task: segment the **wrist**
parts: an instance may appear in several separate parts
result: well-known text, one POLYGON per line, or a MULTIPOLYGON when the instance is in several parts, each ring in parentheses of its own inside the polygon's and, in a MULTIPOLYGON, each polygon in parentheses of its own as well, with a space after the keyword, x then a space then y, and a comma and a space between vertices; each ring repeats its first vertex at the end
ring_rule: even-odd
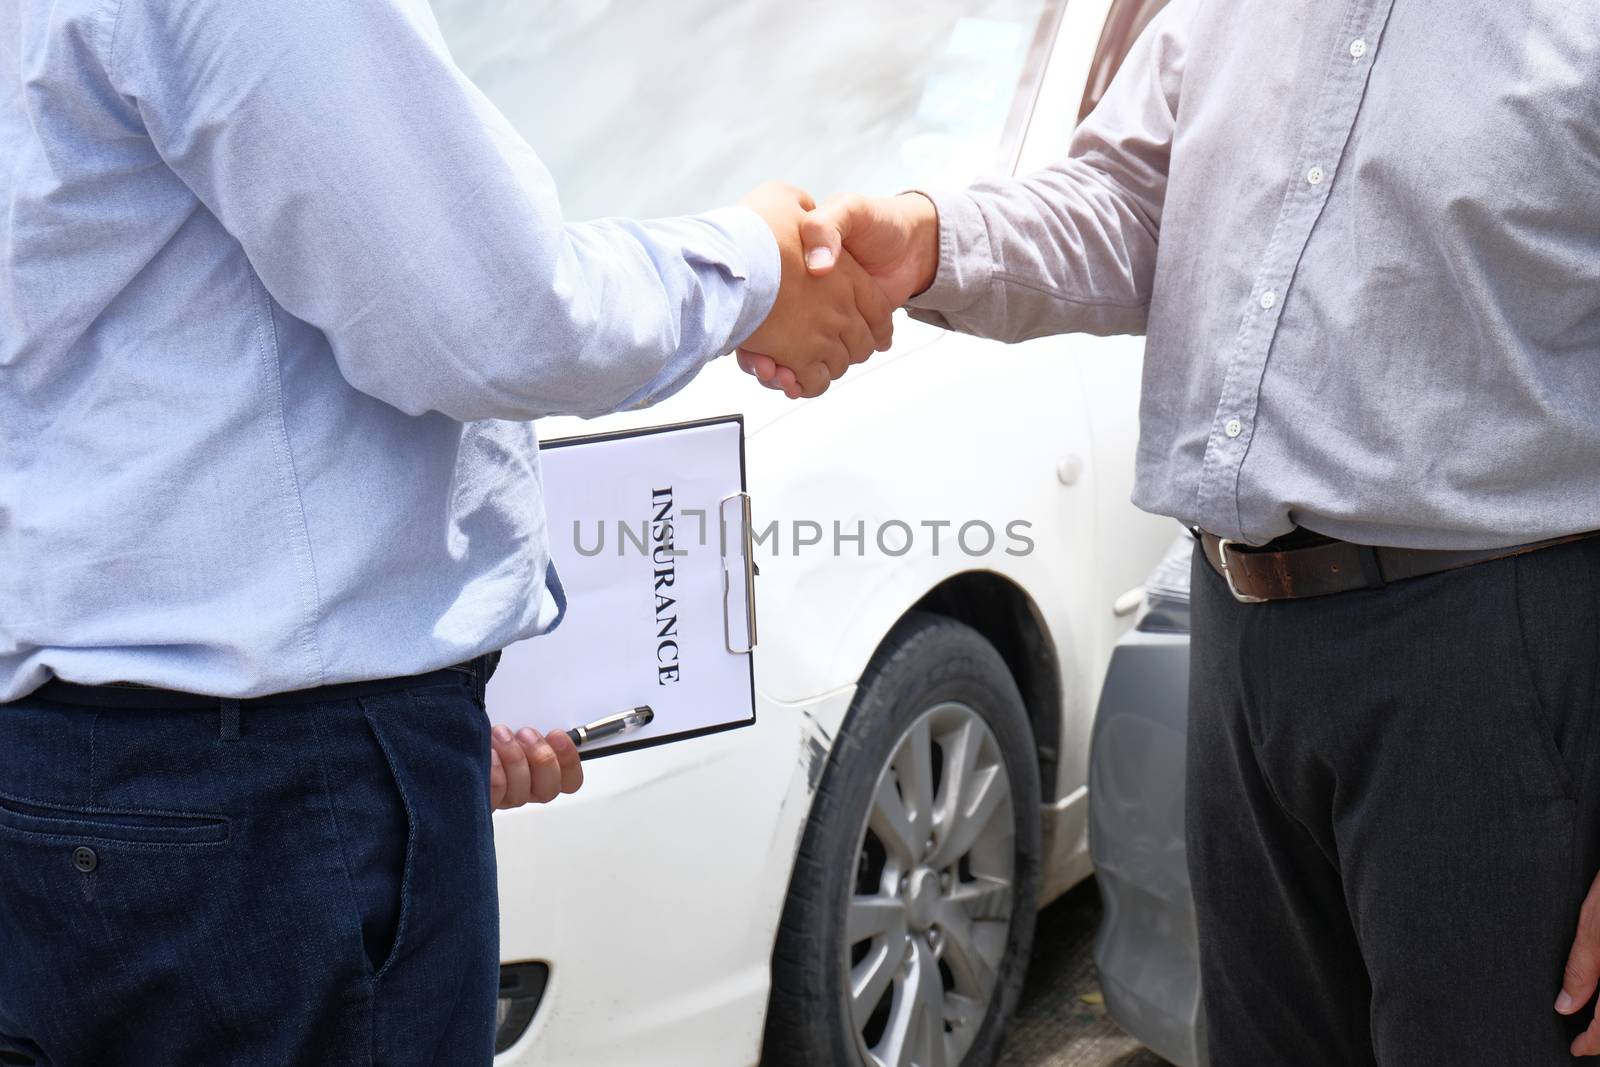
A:
POLYGON ((907 230, 908 260, 914 287, 913 296, 920 294, 931 286, 936 278, 940 261, 939 218, 937 209, 932 199, 923 193, 912 191, 897 195, 893 200, 907 230))

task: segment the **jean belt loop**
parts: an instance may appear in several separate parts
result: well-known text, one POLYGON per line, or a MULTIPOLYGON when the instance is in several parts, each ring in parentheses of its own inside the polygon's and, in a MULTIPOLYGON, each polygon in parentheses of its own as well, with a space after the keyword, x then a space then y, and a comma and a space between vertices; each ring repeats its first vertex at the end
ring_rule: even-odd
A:
POLYGON ((487 688, 498 666, 502 652, 497 649, 484 654, 480 659, 479 668, 481 675, 481 685, 482 691, 481 702, 486 708, 487 702, 487 688))
POLYGON ((220 739, 225 742, 239 741, 240 736, 240 704, 239 700, 223 698, 220 702, 220 739))

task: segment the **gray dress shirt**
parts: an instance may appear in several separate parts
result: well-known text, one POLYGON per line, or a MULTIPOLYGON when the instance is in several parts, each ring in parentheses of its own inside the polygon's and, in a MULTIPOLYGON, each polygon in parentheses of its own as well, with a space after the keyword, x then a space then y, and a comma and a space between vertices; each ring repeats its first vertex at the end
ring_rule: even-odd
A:
POLYGON ((916 314, 959 330, 1012 340, 1067 331, 1147 334, 1135 503, 1219 534, 1261 543, 1298 525, 1355 541, 1408 547, 1487 548, 1600 527, 1600 4, 1562 0, 1355 0, 1279 3, 1241 0, 1175 0, 1150 26, 1060 164, 1026 179, 984 181, 965 191, 933 194, 941 219, 941 269, 916 314))

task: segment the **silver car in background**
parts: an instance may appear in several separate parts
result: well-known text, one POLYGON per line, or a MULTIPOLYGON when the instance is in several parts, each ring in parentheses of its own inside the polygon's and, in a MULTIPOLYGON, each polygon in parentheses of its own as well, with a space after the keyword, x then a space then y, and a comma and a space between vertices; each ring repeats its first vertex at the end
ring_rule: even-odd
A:
POLYGON ((1198 1067, 1205 1062, 1195 915, 1186 860, 1184 828, 1186 731, 1190 654, 1190 571, 1194 540, 1184 533, 1145 585, 1145 611, 1135 627, 1119 640, 1109 667, 1092 736, 1090 763, 1090 847, 1105 911, 1094 951, 1107 1010, 1127 1032, 1179 1067, 1198 1067))

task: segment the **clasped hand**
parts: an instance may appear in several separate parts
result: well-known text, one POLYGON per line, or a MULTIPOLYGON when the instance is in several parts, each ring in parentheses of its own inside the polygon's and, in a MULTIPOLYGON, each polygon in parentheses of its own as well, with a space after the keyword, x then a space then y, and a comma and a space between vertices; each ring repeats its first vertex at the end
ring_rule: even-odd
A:
MULTIPOLYGON (((818 396, 852 365, 891 345, 893 310, 931 283, 937 264, 937 218, 931 202, 916 193, 884 198, 838 197, 819 210, 808 194, 792 186, 768 182, 740 201, 758 213, 773 231, 781 253, 781 288, 769 316, 740 349, 739 364, 766 384, 794 398, 818 396)), ((497 810, 550 801, 580 789, 584 775, 577 748, 562 730, 545 735, 528 727, 515 732, 499 724, 491 730, 490 805, 497 810)))
POLYGON ((739 365, 769 387, 781 390, 791 398, 818 396, 855 364, 891 345, 893 311, 930 284, 937 265, 937 216, 931 202, 919 194, 874 198, 850 195, 834 198, 820 210, 805 191, 780 183, 766 183, 740 201, 763 217, 778 240, 782 265, 780 291, 770 316, 739 348, 739 365))

